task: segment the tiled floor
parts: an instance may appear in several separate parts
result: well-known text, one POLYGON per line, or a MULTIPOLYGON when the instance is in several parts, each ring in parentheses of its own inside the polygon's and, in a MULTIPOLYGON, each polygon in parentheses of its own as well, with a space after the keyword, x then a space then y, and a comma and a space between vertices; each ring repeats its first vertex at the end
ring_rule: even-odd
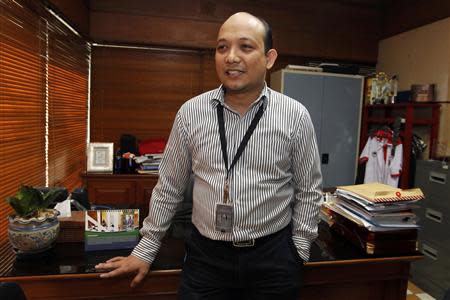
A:
POLYGON ((436 300, 436 299, 426 293, 411 282, 408 282, 408 287, 406 300, 436 300))

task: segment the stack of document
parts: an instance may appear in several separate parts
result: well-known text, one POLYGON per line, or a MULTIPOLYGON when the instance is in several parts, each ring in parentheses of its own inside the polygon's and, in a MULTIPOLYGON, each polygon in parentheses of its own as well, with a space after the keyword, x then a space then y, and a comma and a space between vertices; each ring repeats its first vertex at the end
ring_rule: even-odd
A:
POLYGON ((148 154, 136 157, 135 160, 138 166, 136 170, 139 174, 158 174, 161 162, 163 155, 162 153, 155 153, 153 154, 148 154))
POLYGON ((422 191, 418 189, 403 190, 379 183, 364 184, 347 186, 339 186, 336 191, 335 196, 331 201, 327 203, 330 209, 367 228, 372 231, 386 231, 391 229, 412 228, 418 228, 416 215, 412 210, 417 207, 416 203, 424 198, 422 191))
POLYGON ((327 197, 322 209, 322 217, 331 227, 336 229, 350 240, 354 240, 370 254, 376 253, 375 249, 385 249, 389 251, 403 249, 408 252, 416 250, 417 224, 417 218, 413 210, 417 206, 417 202, 425 197, 420 189, 403 190, 379 183, 366 184, 337 187, 335 194, 327 197))

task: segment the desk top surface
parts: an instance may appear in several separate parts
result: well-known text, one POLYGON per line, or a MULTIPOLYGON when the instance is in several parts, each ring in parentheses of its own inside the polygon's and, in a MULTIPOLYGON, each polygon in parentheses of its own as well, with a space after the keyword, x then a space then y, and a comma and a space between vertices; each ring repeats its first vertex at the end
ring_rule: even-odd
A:
MULTIPOLYGON (((94 266, 98 263, 116 256, 127 256, 132 250, 114 250, 91 252, 85 252, 83 243, 68 243, 58 244, 50 250, 44 253, 30 257, 17 257, 7 242, 0 252, 0 277, 36 276, 96 273, 94 266)), ((368 255, 363 251, 329 230, 328 226, 321 224, 319 228, 319 237, 312 245, 309 265, 338 264, 346 264, 358 262, 403 260, 410 261, 420 258, 420 253, 410 253, 403 255, 390 256, 368 255)), ((192 225, 184 223, 174 223, 171 227, 163 240, 160 252, 152 266, 152 271, 167 270, 177 270, 181 268, 184 255, 184 238, 189 235, 192 225)))

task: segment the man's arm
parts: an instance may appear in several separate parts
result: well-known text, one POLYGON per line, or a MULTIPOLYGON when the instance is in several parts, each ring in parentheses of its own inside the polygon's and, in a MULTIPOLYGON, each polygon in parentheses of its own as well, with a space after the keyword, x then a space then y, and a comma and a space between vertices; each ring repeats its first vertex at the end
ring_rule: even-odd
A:
POLYGON ((96 266, 97 269, 114 269, 111 271, 100 276, 106 278, 132 273, 136 274, 131 284, 132 287, 140 283, 147 273, 160 248, 161 240, 168 229, 172 218, 176 211, 177 206, 183 199, 184 192, 188 184, 191 171, 191 158, 187 141, 186 130, 181 115, 180 110, 177 115, 168 141, 160 167, 158 183, 153 190, 149 206, 149 214, 145 219, 143 223, 143 227, 140 231, 142 238, 129 257, 116 257, 96 266))
POLYGON ((294 143, 292 155, 293 180, 295 189, 295 203, 293 209, 293 240, 299 254, 304 261, 308 261, 310 248, 312 243, 317 236, 317 226, 319 219, 320 206, 322 202, 322 179, 318 149, 313 125, 308 112, 305 110, 301 116, 294 137, 294 143))
POLYGON ((180 112, 178 112, 172 130, 169 140, 164 153, 164 157, 161 163, 160 170, 159 180, 152 193, 149 209, 149 215, 145 218, 141 232, 142 238, 131 254, 136 257, 151 264, 160 248, 162 238, 170 226, 171 220, 175 213, 178 204, 183 201, 184 192, 188 184, 191 171, 191 158, 186 133, 186 129, 180 112))

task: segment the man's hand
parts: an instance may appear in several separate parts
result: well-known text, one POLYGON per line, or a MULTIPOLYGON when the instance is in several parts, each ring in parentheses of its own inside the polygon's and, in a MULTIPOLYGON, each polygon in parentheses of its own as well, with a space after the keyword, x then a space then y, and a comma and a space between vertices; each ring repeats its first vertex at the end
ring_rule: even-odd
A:
POLYGON ((98 270, 106 269, 113 270, 106 273, 100 275, 101 278, 110 278, 126 274, 136 274, 132 281, 130 286, 133 288, 141 282, 145 277, 149 271, 150 267, 150 264, 136 257, 130 255, 126 257, 115 257, 106 261, 105 263, 99 263, 94 267, 98 270))

